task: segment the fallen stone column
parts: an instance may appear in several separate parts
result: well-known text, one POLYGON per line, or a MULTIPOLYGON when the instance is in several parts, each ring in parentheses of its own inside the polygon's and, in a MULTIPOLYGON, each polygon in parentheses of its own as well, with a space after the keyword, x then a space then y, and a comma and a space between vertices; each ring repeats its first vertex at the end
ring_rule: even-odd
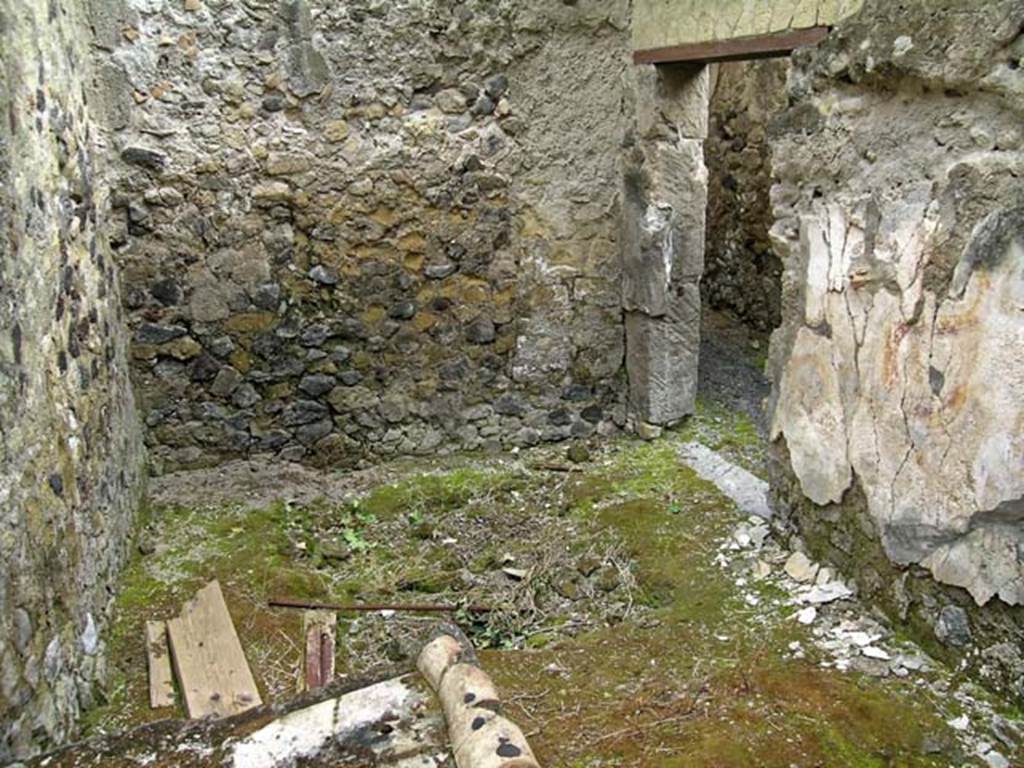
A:
POLYGON ((417 667, 440 700, 448 727, 451 746, 458 768, 540 768, 521 730, 502 715, 500 698, 492 681, 480 665, 470 642, 456 626, 445 623, 435 630, 418 658, 417 667))

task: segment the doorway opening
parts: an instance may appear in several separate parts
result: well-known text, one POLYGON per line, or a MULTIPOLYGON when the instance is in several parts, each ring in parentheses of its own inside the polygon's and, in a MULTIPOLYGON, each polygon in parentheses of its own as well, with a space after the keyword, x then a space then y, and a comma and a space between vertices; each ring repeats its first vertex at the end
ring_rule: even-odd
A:
POLYGON ((765 427, 763 402, 770 388, 764 373, 770 332, 781 323, 782 263, 773 248, 770 235, 773 219, 771 202, 772 168, 770 124, 787 106, 786 84, 791 65, 789 57, 721 62, 709 65, 709 108, 708 133, 704 148, 708 179, 708 194, 704 270, 701 283, 702 306, 699 392, 733 409, 745 412, 755 424, 765 427))

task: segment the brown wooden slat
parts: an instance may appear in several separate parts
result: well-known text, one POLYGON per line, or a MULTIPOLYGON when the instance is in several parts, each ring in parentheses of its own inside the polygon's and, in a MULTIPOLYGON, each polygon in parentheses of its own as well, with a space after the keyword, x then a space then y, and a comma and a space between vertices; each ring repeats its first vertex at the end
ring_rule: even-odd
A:
POLYGON ((148 667, 149 683, 150 706, 154 709, 173 706, 175 702, 172 670, 167 637, 167 629, 165 621, 147 621, 145 627, 145 638, 148 667))
POLYGON ((189 717, 195 719, 208 716, 227 717, 259 706, 262 702, 226 605, 218 581, 212 581, 184 606, 180 616, 167 622, 168 635, 174 665, 189 717))
POLYGON ((799 47, 818 44, 827 37, 830 29, 824 25, 812 28, 723 40, 634 51, 633 58, 635 64, 662 64, 676 62, 701 62, 705 63, 786 56, 799 47))
POLYGON ((335 666, 336 615, 331 611, 311 610, 304 613, 304 628, 306 637, 304 690, 314 690, 330 683, 334 679, 335 666))

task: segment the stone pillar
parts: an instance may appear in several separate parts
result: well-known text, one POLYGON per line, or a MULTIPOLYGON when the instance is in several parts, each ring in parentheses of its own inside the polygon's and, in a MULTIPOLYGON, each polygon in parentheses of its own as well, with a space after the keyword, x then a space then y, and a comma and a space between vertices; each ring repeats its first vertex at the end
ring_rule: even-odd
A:
POLYGON ((703 157, 703 143, 707 133, 709 82, 707 68, 701 64, 639 67, 635 72, 635 98, 636 130, 626 158, 623 213, 623 306, 626 326, 630 416, 635 425, 670 425, 695 411, 700 331, 700 305, 699 282, 703 270, 707 197, 707 174, 703 157))

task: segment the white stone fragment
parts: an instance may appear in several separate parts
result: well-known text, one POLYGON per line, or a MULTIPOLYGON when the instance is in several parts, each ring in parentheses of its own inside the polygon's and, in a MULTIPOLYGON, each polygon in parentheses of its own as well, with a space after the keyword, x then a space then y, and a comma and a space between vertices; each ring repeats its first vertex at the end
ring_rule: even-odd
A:
POLYGON ((802 552, 794 552, 787 560, 784 567, 785 572, 794 580, 801 583, 809 582, 814 580, 817 574, 819 566, 812 561, 802 552))
POLYGON ((817 617, 817 609, 814 605, 801 609, 796 615, 797 621, 803 625, 809 625, 813 623, 817 617))
POLYGON ((681 447, 680 452, 681 459, 704 479, 714 484, 720 491, 734 502, 745 515, 766 519, 771 519, 773 513, 768 503, 768 484, 748 471, 728 461, 718 453, 698 442, 690 442, 681 447))
POLYGON ((897 663, 908 670, 913 671, 918 671, 927 669, 927 660, 920 656, 911 656, 902 654, 897 658, 897 663))
POLYGON ((808 588, 803 590, 797 595, 796 600, 799 603, 819 605, 833 602, 839 600, 848 598, 853 596, 853 591, 840 581, 834 581, 825 585, 808 588))
POLYGON ((891 659, 890 654, 884 650, 876 646, 866 646, 861 649, 862 655, 869 658, 878 660, 887 661, 891 659))
POLYGON ((868 634, 868 633, 861 631, 856 631, 846 636, 853 644, 863 648, 869 646, 878 638, 868 634))
POLYGON ((953 729, 960 732, 966 731, 970 726, 970 721, 968 715, 962 715, 947 722, 947 724, 953 729))

